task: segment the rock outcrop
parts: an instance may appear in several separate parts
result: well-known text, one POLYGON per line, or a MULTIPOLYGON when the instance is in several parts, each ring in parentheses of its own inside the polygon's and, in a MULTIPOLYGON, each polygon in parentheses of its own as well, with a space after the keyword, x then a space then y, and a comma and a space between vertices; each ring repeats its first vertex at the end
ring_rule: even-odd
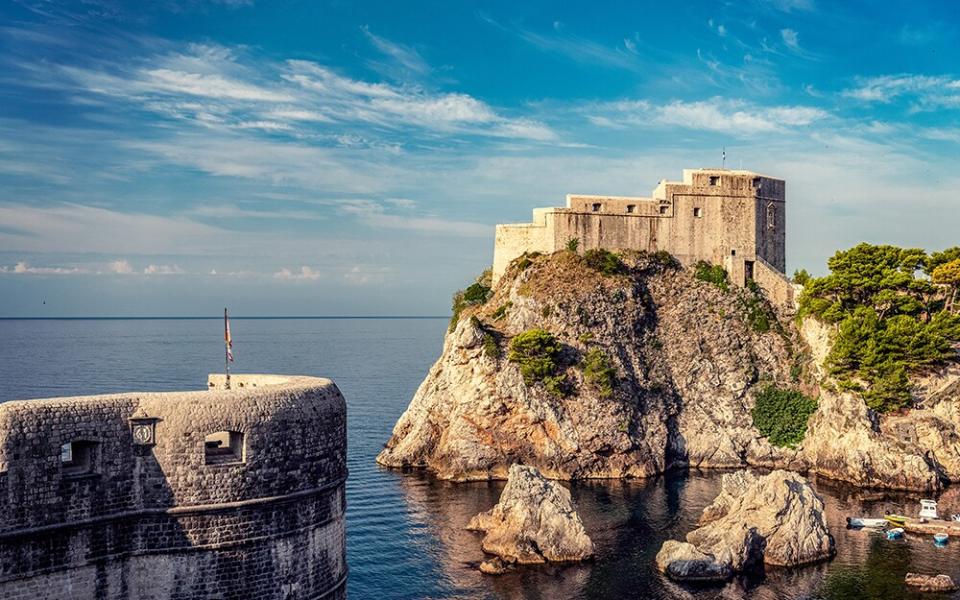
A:
POLYGON ((443 352, 426 377, 377 460, 387 467, 426 467, 443 479, 459 481, 505 478, 511 463, 531 464, 552 479, 647 477, 674 467, 731 468, 754 466, 816 473, 863 486, 933 491, 949 480, 960 481, 960 368, 932 373, 916 387, 922 409, 895 415, 878 416, 856 395, 817 385, 827 374, 821 364, 829 349, 831 328, 807 319, 800 325, 770 318, 767 326, 758 326, 747 290, 722 290, 657 257, 636 253, 624 256, 625 272, 605 276, 572 252, 517 260, 498 283, 487 303, 466 309, 446 337, 443 352), (798 370, 805 374, 805 391, 818 398, 819 408, 809 421, 806 439, 796 448, 773 447, 754 427, 751 415, 756 389, 771 383, 784 387, 796 387, 798 370), (559 394, 540 383, 526 383, 518 365, 506 358, 511 338, 535 327, 553 333, 562 349, 558 376, 567 382, 568 394, 559 394), (616 373, 613 388, 605 391, 587 377, 584 361, 589 353, 601 353, 616 373))
POLYGON ((926 592, 947 593, 956 591, 958 587, 949 575, 941 574, 934 576, 915 573, 907 573, 905 577, 905 583, 907 586, 916 587, 919 591, 926 592))
POLYGON ((747 471, 724 475, 721 492, 712 504, 704 510, 699 527, 686 535, 686 543, 671 540, 665 543, 657 557, 658 568, 673 579, 718 580, 737 572, 744 572, 759 564, 788 567, 803 565, 828 559, 835 554, 835 542, 826 525, 823 502, 804 478, 794 473, 778 470, 760 478, 747 471))
POLYGON ((592 557, 594 552, 593 544, 572 504, 570 492, 556 481, 547 480, 533 467, 514 465, 509 470, 509 476, 498 503, 489 511, 477 515, 468 523, 468 529, 486 532, 481 545, 484 552, 498 557, 481 564, 481 571, 492 574, 503 572, 507 565, 581 561, 592 557))

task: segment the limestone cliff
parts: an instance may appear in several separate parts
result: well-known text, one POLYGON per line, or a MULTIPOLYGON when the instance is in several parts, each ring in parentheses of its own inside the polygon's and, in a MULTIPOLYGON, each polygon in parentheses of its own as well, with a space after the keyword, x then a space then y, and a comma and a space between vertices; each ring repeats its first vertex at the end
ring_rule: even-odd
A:
POLYGON ((424 467, 449 480, 505 479, 512 463, 535 466, 547 477, 561 479, 646 477, 673 467, 738 467, 750 465, 816 472, 862 485, 934 490, 946 479, 960 479, 960 445, 956 433, 960 418, 955 402, 960 385, 936 377, 922 390, 924 410, 882 419, 854 396, 817 388, 818 379, 826 376, 818 362, 829 346, 830 331, 809 322, 799 329, 789 320, 758 327, 747 290, 723 290, 658 257, 638 253, 623 256, 624 270, 606 275, 570 251, 515 260, 483 304, 466 309, 446 337, 442 355, 432 367, 377 460, 387 467, 424 467), (819 407, 810 421, 806 439, 795 449, 774 447, 756 430, 751 415, 755 391, 769 382, 796 387, 800 370, 808 392, 819 397, 819 407), (525 380, 518 365, 507 358, 510 339, 530 329, 545 329, 559 341, 557 387, 525 380), (602 356, 616 374, 610 386, 599 385, 585 373, 585 357, 602 356))

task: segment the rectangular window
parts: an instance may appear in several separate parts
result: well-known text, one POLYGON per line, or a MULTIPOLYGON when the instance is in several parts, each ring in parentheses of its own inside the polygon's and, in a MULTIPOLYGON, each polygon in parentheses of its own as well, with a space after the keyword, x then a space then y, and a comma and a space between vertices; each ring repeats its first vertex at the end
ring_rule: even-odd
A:
POLYGON ((631 214, 635 212, 635 205, 627 205, 626 208, 626 212, 631 214))
POLYGON ((98 443, 93 441, 88 441, 78 440, 62 444, 60 457, 63 475, 68 476, 77 476, 89 474, 96 472, 96 467, 98 443))
POLYGON ((697 218, 701 218, 703 214, 702 209, 701 207, 695 207, 693 210, 693 216, 697 218))
POLYGON ((235 431, 220 431, 206 436, 204 443, 205 464, 215 464, 236 463, 245 462, 244 433, 235 431))
POLYGON ((602 205, 599 203, 596 203, 592 204, 592 211, 595 212, 599 212, 601 209, 602 205))
POLYGON ((711 186, 715 186, 719 185, 720 180, 720 176, 710 176, 709 179, 709 185, 711 186))
POLYGON ((659 212, 662 216, 663 215, 667 214, 669 206, 665 205, 661 205, 660 207, 659 205, 659 212))

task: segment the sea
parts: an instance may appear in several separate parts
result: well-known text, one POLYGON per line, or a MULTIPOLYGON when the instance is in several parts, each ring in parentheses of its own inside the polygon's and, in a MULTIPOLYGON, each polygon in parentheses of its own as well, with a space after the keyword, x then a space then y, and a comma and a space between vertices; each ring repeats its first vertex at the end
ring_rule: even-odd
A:
MULTIPOLYGON (((478 534, 463 529, 470 517, 495 505, 504 482, 457 484, 439 481, 426 472, 399 472, 378 467, 375 458, 442 347, 447 318, 232 318, 235 357, 233 372, 317 375, 334 379, 348 401, 347 553, 349 568, 348 591, 350 599, 493 598, 546 600, 607 598, 698 599, 861 599, 938 598, 908 591, 902 582, 906 572, 947 573, 960 582, 960 540, 938 549, 927 535, 889 541, 880 533, 845 528, 845 517, 851 514, 880 515, 889 510, 913 515, 918 508, 917 496, 860 490, 826 481, 814 482, 826 503, 829 526, 836 538, 838 554, 831 562, 795 569, 769 569, 762 575, 738 578, 725 585, 686 585, 669 582, 654 569, 654 557, 665 539, 682 539, 719 491, 721 472, 678 471, 647 480, 578 482, 570 485, 572 497, 597 550, 596 560, 581 565, 524 567, 503 576, 484 576, 476 569, 483 557, 478 534)), ((223 371, 222 319, 118 319, 0 320, 0 401, 136 390, 152 391, 205 389, 207 373, 223 371)))

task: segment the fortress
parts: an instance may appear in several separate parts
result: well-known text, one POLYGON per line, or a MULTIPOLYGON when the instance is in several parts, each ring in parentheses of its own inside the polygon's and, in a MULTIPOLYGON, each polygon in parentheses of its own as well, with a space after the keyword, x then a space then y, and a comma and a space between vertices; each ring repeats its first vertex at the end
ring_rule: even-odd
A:
POLYGON ((346 567, 344 522, 346 465, 345 401, 332 380, 270 375, 233 375, 229 391, 222 375, 210 375, 206 392, 132 393, 0 403, 0 598, 92 599, 346 598, 346 567))
POLYGON ((532 223, 497 225, 493 269, 494 283, 502 276, 511 262, 526 252, 551 253, 564 248, 571 239, 578 239, 580 251, 599 248, 611 250, 667 251, 686 266, 702 261, 724 266, 732 283, 741 286, 753 279, 776 305, 792 305, 795 290, 785 275, 785 181, 748 171, 721 169, 685 169, 681 182, 661 181, 649 198, 639 197, 568 195, 565 208, 534 208, 532 223))

